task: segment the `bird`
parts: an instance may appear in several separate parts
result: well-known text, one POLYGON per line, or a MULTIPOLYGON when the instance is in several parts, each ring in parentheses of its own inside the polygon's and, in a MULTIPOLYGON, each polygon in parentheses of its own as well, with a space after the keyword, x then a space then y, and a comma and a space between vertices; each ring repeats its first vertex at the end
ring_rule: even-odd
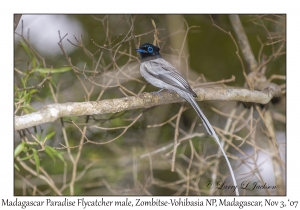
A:
POLYGON ((151 84, 162 89, 159 92, 165 89, 175 92, 191 104, 201 119, 208 133, 213 136, 214 131, 211 125, 194 99, 197 95, 190 86, 187 80, 182 76, 178 70, 167 61, 163 59, 160 53, 160 48, 149 43, 145 43, 140 46, 136 51, 140 54, 141 61, 140 70, 141 75, 151 84))
MULTIPOLYGON (((160 48, 156 46, 149 43, 145 43, 135 50, 139 53, 141 61, 140 68, 140 72, 147 82, 161 89, 158 93, 164 89, 169 90, 175 92, 183 98, 190 103, 199 116, 203 123, 209 135, 213 136, 220 148, 226 160, 230 170, 233 181, 235 186, 237 186, 235 177, 229 161, 215 132, 213 128, 208 120, 198 105, 194 98, 198 96, 190 86, 188 82, 180 73, 174 66, 164 59, 162 57, 160 53, 160 48)), ((238 188, 235 195, 239 195, 238 188)))

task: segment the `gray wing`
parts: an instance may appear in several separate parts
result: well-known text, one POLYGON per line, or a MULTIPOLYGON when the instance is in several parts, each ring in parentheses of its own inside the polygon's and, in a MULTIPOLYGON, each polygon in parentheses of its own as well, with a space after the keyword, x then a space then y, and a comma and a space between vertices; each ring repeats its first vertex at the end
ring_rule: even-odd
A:
POLYGON ((148 71, 148 73, 167 84, 175 87, 183 91, 193 95, 195 97, 197 97, 196 93, 192 90, 189 84, 185 78, 177 71, 175 67, 174 67, 168 62, 163 59, 158 59, 154 60, 150 60, 151 64, 150 66, 154 69, 148 71), (154 74, 150 72, 155 72, 155 74, 154 74), (155 71, 152 70, 155 69, 155 71))

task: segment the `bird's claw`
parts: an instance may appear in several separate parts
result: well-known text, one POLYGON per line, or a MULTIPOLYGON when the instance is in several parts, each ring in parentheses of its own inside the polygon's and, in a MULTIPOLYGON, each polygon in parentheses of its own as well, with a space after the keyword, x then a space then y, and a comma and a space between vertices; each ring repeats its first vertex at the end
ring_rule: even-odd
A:
POLYGON ((161 90, 154 92, 150 92, 157 95, 160 97, 161 97, 160 92, 161 92, 165 89, 159 89, 161 90))

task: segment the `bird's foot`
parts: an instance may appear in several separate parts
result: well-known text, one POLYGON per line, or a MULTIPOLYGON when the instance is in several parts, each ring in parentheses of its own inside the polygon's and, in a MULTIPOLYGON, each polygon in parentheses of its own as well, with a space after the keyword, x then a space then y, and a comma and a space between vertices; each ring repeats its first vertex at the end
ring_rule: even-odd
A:
POLYGON ((161 92, 165 89, 160 89, 160 90, 155 92, 151 92, 151 93, 156 94, 160 97, 161 97, 160 92, 161 92))

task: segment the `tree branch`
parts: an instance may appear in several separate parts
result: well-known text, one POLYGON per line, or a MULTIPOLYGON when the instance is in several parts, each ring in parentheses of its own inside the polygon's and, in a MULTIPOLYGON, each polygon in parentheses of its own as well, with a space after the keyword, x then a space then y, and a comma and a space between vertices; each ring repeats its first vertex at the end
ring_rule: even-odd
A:
POLYGON ((14 17, 14 31, 15 31, 17 27, 22 16, 21 14, 15 14, 14 17))
MULTIPOLYGON (((124 98, 103 100, 99 101, 79 102, 72 102, 61 104, 54 104, 48 105, 36 112, 21 116, 15 116, 15 130, 18 130, 38 125, 43 123, 52 122, 61 117, 65 117, 114 113, 123 111, 150 107, 165 104, 182 102, 186 101, 174 92, 164 91, 159 94, 143 93, 137 96, 126 97, 124 98)), ((229 87, 218 86, 214 87, 203 87, 194 89, 198 96, 196 100, 200 101, 209 100, 224 100, 228 101, 231 100, 264 104, 268 103, 272 98, 280 95, 281 90, 276 84, 270 83, 266 88, 261 91, 259 91, 229 87)))
POLYGON ((246 34, 243 27, 238 15, 229 15, 229 18, 239 42, 238 42, 240 46, 241 50, 246 61, 249 66, 251 71, 254 71, 257 67, 258 65, 256 60, 251 49, 251 47, 246 34))

